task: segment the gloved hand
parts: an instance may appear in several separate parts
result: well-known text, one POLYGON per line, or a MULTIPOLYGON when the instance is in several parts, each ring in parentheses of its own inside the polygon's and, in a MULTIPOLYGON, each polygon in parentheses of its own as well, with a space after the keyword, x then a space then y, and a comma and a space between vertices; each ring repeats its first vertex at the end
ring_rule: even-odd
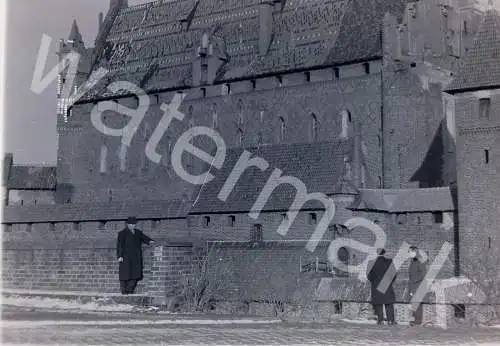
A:
POLYGON ((123 262, 124 258, 123 260, 123 257, 119 257, 118 260, 119 262, 123 262))

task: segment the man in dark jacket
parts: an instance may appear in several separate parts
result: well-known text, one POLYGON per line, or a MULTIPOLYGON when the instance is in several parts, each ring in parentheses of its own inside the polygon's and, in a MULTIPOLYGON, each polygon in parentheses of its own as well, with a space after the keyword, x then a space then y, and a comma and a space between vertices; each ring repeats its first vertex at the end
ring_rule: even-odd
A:
POLYGON ((384 257, 385 251, 384 249, 378 249, 377 251, 378 257, 369 263, 367 277, 371 284, 371 298, 374 309, 377 316, 377 324, 383 324, 384 316, 383 310, 385 305, 385 310, 387 318, 388 324, 392 325, 396 325, 394 307, 395 299, 395 294, 393 288, 393 284, 396 278, 396 269, 391 259, 384 257), (380 291, 378 287, 380 283, 384 286, 385 280, 383 280, 387 273, 387 289, 380 291))
MULTIPOLYGON (((408 291, 411 300, 416 293, 419 287, 422 283, 425 277, 427 269, 422 256, 420 254, 416 246, 411 246, 409 252, 412 259, 409 266, 409 272, 408 291)), ((423 317, 423 307, 420 302, 416 302, 416 308, 413 312, 414 320, 410 322, 410 326, 421 325, 423 317)))
POLYGON ((135 217, 129 217, 127 220, 127 227, 123 230, 119 232, 117 242, 117 256, 119 263, 119 277, 122 294, 133 294, 135 290, 138 281, 142 280, 143 276, 143 266, 142 249, 141 244, 146 243, 150 244, 155 242, 143 233, 143 232, 136 228, 137 221, 135 217))

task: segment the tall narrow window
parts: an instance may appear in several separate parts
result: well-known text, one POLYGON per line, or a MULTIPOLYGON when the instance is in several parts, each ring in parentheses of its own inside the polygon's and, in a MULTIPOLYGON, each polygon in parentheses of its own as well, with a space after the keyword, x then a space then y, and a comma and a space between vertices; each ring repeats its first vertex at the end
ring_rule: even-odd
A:
POLYGON ((207 95, 207 93, 206 88, 202 88, 200 89, 201 91, 202 96, 204 99, 207 95))
POLYGON ((120 147, 119 157, 120 161, 120 170, 121 172, 125 172, 127 167, 127 160, 126 162, 127 156, 127 152, 128 146, 127 146, 122 143, 120 147))
POLYGON ((363 64, 363 66, 365 74, 370 74, 370 63, 367 62, 363 64))
POLYGON ((311 225, 316 225, 317 223, 317 214, 315 213, 309 213, 308 218, 308 223, 311 225))
POLYGON ((102 145, 101 147, 100 158, 100 172, 102 173, 106 173, 107 171, 107 154, 108 150, 106 145, 102 145))
POLYGON ((490 150, 486 149, 484 151, 484 159, 486 164, 489 164, 490 158, 489 151, 490 150))
POLYGON ((438 224, 443 223, 443 212, 433 212, 432 215, 433 213, 434 222, 438 224))
POLYGON ((286 126, 285 119, 282 117, 279 118, 280 122, 280 140, 281 142, 285 141, 286 137, 286 126))
POLYGON ((341 127, 342 127, 340 136, 339 137, 343 139, 347 138, 349 134, 348 133, 349 125, 352 121, 352 118, 350 112, 347 110, 343 110, 341 113, 341 122, 342 120, 341 127))
POLYGON ((244 138, 243 135, 243 131, 241 128, 237 130, 238 144, 240 147, 243 146, 243 142, 244 138))
POLYGON ((280 87, 283 86, 283 79, 281 75, 277 76, 276 77, 278 82, 278 86, 280 87))
POLYGON ((254 224, 251 231, 250 237, 250 241, 253 242, 261 242, 263 239, 263 234, 262 225, 260 224, 254 224))
POLYGON ((257 85, 256 80, 251 80, 251 85, 253 90, 257 89, 256 88, 256 83, 257 85))
POLYGON ((335 79, 339 79, 340 77, 340 72, 339 68, 334 68, 333 70, 333 74, 335 79))
POLYGON ((309 72, 305 72, 305 80, 306 82, 310 82, 311 80, 311 73, 309 72))
POLYGON ((214 129, 218 127, 218 121, 217 106, 214 102, 212 105, 212 126, 214 129))
POLYGON ((468 33, 468 28, 467 21, 463 21, 463 33, 466 34, 468 33))
POLYGON ((479 107, 480 117, 483 119, 489 119, 490 115, 490 107, 491 101, 490 103, 490 98, 483 98, 479 100, 479 107))
POLYGON ((313 141, 317 140, 318 136, 318 132, 319 128, 318 121, 316 116, 313 112, 311 115, 311 138, 313 141))
POLYGON ((233 227, 235 226, 236 220, 236 216, 232 215, 228 216, 228 226, 233 227))
POLYGON ((488 248, 491 249, 491 237, 488 237, 488 248))
POLYGON ((238 124, 241 125, 242 125, 244 121, 243 110, 243 101, 240 99, 239 99, 237 104, 238 120, 238 124))
POLYGON ((208 227, 210 226, 211 218, 209 216, 205 216, 203 219, 204 227, 208 227))
POLYGON ((229 84, 223 84, 222 87, 222 95, 230 95, 231 93, 231 85, 229 84))

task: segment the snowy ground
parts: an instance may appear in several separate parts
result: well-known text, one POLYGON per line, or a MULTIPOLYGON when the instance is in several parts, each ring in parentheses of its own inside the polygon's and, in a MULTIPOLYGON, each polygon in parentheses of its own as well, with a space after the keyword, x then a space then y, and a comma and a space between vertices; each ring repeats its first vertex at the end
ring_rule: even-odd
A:
POLYGON ((176 318, 154 314, 95 313, 91 314, 87 313, 32 311, 15 307, 4 307, 2 325, 3 343, 8 344, 114 345, 148 345, 171 344, 236 345, 249 344, 258 345, 310 345, 314 344, 331 345, 381 345, 385 346, 406 345, 500 345, 500 330, 491 328, 487 329, 475 329, 445 330, 434 328, 413 328, 406 326, 377 326, 370 324, 357 324, 340 321, 330 324, 295 324, 245 319, 231 319, 223 321, 211 319, 176 318))

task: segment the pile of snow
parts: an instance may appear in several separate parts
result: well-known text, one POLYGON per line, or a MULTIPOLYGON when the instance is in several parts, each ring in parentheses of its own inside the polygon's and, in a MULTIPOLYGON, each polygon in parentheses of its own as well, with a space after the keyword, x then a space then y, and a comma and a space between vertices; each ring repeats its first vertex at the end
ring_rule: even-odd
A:
POLYGON ((105 305, 101 304, 106 299, 102 299, 87 303, 83 303, 72 300, 68 300, 52 298, 36 297, 31 297, 12 296, 8 297, 3 297, 2 304, 11 306, 26 307, 41 309, 74 310, 96 311, 111 312, 133 312, 136 308, 134 305, 120 304, 105 305))

